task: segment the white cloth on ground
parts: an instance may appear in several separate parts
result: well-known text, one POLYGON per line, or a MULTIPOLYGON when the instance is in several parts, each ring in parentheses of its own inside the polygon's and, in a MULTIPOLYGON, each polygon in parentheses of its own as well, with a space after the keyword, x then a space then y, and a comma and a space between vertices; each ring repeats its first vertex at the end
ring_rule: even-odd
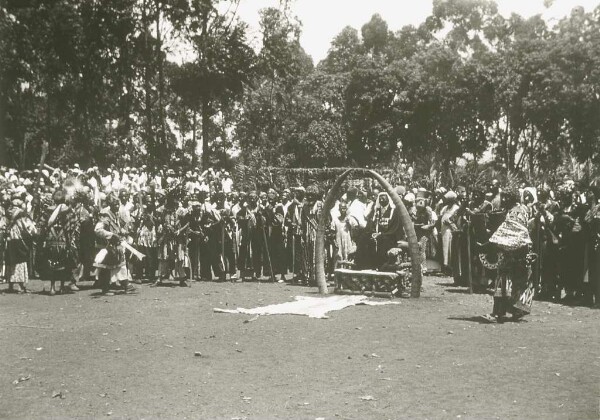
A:
POLYGON ((214 308, 214 312, 223 313, 239 313, 253 315, 274 315, 281 314, 304 315, 313 318, 329 318, 325 315, 330 311, 339 310, 351 306, 361 304, 374 306, 379 305, 398 304, 401 302, 388 300, 384 301, 377 301, 361 295, 333 295, 324 297, 316 297, 296 296, 294 301, 264 306, 251 309, 242 308, 232 309, 224 309, 214 308))

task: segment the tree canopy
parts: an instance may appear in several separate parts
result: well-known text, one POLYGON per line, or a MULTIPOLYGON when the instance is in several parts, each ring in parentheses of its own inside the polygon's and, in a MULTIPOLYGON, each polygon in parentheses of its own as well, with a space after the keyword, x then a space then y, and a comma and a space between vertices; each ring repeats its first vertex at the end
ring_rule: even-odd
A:
POLYGON ((345 27, 331 42, 327 57, 315 64, 299 43, 303 26, 293 14, 293 4, 284 1, 279 7, 262 9, 257 42, 236 12, 239 0, 110 0, 96 1, 60 0, 4 0, 0 5, 0 163, 21 168, 32 167, 38 159, 43 140, 50 144, 49 162, 56 165, 75 163, 106 165, 111 163, 160 165, 183 163, 230 166, 237 161, 248 166, 320 167, 389 165, 400 159, 451 168, 460 157, 492 161, 497 167, 533 176, 573 162, 592 170, 600 161, 600 6, 593 10, 574 9, 569 16, 550 24, 540 17, 502 16, 493 0, 434 0, 432 14, 422 24, 392 30, 381 15, 366 16, 362 28, 345 27))

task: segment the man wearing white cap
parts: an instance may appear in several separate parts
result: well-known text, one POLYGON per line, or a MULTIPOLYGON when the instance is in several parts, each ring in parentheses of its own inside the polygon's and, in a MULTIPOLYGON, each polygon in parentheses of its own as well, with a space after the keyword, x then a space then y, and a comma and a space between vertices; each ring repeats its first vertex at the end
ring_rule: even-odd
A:
POLYGON ((224 171, 221 180, 222 190, 224 193, 228 194, 230 193, 232 189, 233 181, 227 171, 224 171))
POLYGON ((413 192, 409 192, 403 197, 403 201, 408 212, 414 223, 414 221, 416 217, 416 211, 415 202, 416 198, 414 193, 413 192))
POLYGON ((117 191, 121 189, 122 184, 120 179, 120 175, 118 171, 116 169, 112 172, 112 176, 111 185, 113 191, 117 191))

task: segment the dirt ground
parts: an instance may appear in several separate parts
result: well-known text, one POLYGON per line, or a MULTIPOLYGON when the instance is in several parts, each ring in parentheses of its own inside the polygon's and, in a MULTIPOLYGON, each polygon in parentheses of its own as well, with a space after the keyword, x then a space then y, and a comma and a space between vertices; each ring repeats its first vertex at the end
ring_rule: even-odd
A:
POLYGON ((32 295, 0 294, 0 419, 103 418, 310 419, 598 419, 600 415, 600 310, 536 302, 527 322, 492 325, 480 323, 475 316, 490 312, 492 297, 485 295, 468 295, 463 288, 454 288, 448 278, 426 277, 421 299, 401 299, 399 305, 351 307, 331 313, 328 320, 289 315, 258 317, 213 312, 213 308, 253 307, 292 300, 295 295, 315 295, 316 289, 269 283, 194 283, 192 288, 139 286, 136 294, 105 297, 90 289, 74 294, 51 297, 39 292, 49 283, 31 281, 32 295))

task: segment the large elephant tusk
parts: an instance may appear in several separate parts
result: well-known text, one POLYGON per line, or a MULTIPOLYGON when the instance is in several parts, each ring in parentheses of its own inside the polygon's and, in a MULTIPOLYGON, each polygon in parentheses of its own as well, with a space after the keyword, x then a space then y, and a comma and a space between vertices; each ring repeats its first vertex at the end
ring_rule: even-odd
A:
POLYGON ((374 179, 385 189, 398 209, 401 222, 407 237, 411 262, 412 273, 411 290, 411 297, 418 298, 420 295, 422 280, 422 273, 421 268, 422 260, 420 248, 411 218, 402 200, 387 181, 375 171, 358 168, 351 168, 342 173, 335 182, 329 191, 325 200, 322 211, 319 217, 316 235, 315 248, 316 282, 318 286, 320 294, 327 294, 328 292, 325 270, 325 233, 328 215, 336 199, 339 194, 341 185, 351 173, 355 172, 374 179))

